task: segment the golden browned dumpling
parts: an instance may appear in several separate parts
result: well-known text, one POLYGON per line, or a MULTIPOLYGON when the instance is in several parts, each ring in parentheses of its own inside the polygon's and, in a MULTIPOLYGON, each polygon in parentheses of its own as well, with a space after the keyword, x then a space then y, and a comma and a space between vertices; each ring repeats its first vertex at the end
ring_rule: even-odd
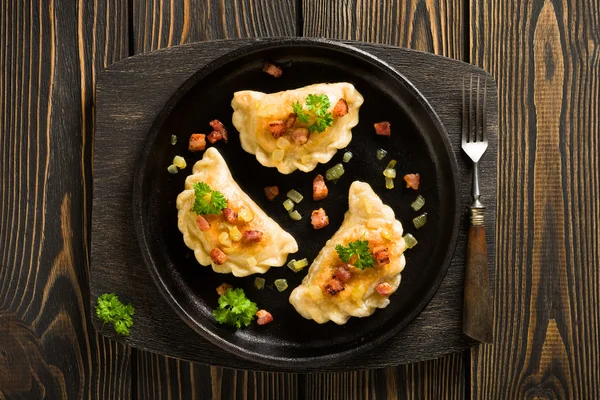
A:
POLYGON ((346 147, 352 139, 351 129, 358 124, 359 109, 363 102, 363 96, 349 83, 323 83, 292 90, 269 94, 253 91, 240 91, 235 93, 232 102, 233 112, 232 123, 240 133, 240 139, 243 149, 249 153, 255 154, 258 161, 264 166, 277 168, 282 174, 288 174, 298 169, 305 172, 312 171, 318 163, 327 163, 339 149, 346 147), (294 108, 294 102, 302 108, 300 112, 294 108), (326 106, 318 100, 323 100, 326 95, 326 106))
MULTIPOLYGON (((226 162, 215 148, 209 148, 204 154, 203 158, 194 165, 192 174, 186 178, 185 190, 177 196, 176 204, 178 211, 178 226, 183 235, 185 244, 193 251, 198 262, 203 265, 212 265, 213 270, 220 273, 231 273, 235 276, 245 276, 256 273, 265 273, 269 268, 283 266, 288 255, 298 250, 297 242, 260 208, 238 185, 232 177, 226 162), (221 192, 227 207, 214 214, 199 214, 192 210, 196 199, 196 190, 221 192)), ((213 192, 207 192, 204 196, 207 204, 217 204, 219 199, 213 200, 213 192)))
POLYGON ((350 186, 349 197, 349 209, 340 228, 326 244, 315 259, 301 285, 294 289, 290 296, 290 302, 303 317, 324 323, 330 320, 338 324, 345 324, 350 317, 365 317, 373 314, 376 308, 385 308, 389 303, 388 297, 397 290, 405 264, 404 251, 406 247, 404 242, 402 225, 395 217, 393 210, 382 202, 367 183, 356 181, 350 186))

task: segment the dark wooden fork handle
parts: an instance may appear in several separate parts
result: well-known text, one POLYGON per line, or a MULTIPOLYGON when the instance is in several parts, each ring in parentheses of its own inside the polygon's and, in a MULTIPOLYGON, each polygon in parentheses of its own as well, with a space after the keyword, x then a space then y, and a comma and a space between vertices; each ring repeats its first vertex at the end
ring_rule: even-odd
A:
POLYGON ((481 342, 492 343, 493 339, 493 307, 491 294, 489 274, 484 225, 472 225, 469 229, 468 238, 464 293, 464 306, 463 329, 464 333, 473 338, 481 342))

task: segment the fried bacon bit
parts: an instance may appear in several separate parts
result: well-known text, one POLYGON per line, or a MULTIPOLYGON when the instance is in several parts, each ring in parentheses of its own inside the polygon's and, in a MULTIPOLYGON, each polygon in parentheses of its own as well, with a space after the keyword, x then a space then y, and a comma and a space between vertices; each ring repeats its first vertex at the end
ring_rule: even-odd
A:
POLYGON ((228 258, 227 256, 221 249, 217 248, 213 248, 210 253, 210 256, 214 263, 218 265, 222 265, 227 259, 228 258))
POLYGON ((406 174, 404 177, 405 183, 406 181, 406 186, 407 188, 411 188, 415 190, 418 190, 420 182, 420 176, 417 172, 417 174, 406 174))
POLYGON ((332 278, 325 284, 324 288, 327 293, 331 295, 334 295, 344 290, 344 286, 342 282, 338 279, 334 278, 332 278))
POLYGON ((188 149, 193 152, 205 150, 206 146, 206 134, 195 133, 190 136, 188 149))
POLYGON ((269 323, 273 321, 273 317, 272 314, 267 311, 263 309, 257 311, 255 315, 257 316, 257 324, 260 325, 264 325, 269 323))
POLYGON ((313 199, 316 201, 324 199, 328 196, 328 189, 326 185, 325 181, 322 175, 319 174, 314 178, 313 183, 313 199))
POLYGON ((212 144, 213 144, 223 139, 223 137, 221 133, 217 131, 212 131, 208 136, 208 141, 212 144))
POLYGON ((334 107, 332 113, 334 117, 341 117, 345 116, 348 112, 348 105, 345 99, 342 98, 338 100, 338 101, 334 107))
POLYGON ((267 61, 265 63, 263 67, 263 71, 268 74, 272 76, 277 78, 281 77, 283 71, 280 67, 274 64, 267 61))
POLYGON ((210 225, 209 223, 203 216, 199 215, 196 220, 198 226, 201 231, 206 231, 210 229, 210 225))
POLYGON ((382 121, 374 124, 374 127, 377 135, 386 136, 390 137, 391 133, 391 126, 390 122, 386 121, 382 121))
POLYGON ((290 113, 287 119, 286 120, 286 127, 288 128, 292 128, 296 121, 297 117, 298 116, 294 113, 290 113))
POLYGON ((268 186, 263 189, 268 200, 272 201, 273 199, 279 195, 279 190, 278 186, 268 186))
POLYGON ((351 277, 351 272, 348 266, 349 265, 344 264, 336 268, 333 273, 333 278, 338 280, 343 283, 348 281, 351 277))
POLYGON ((230 208, 224 208, 222 211, 222 213, 227 221, 228 222, 233 224, 233 223, 237 222, 238 218, 238 213, 237 213, 233 210, 230 208))
POLYGON ((214 119, 216 120, 213 120, 209 123, 213 130, 221 134, 222 137, 226 144, 227 142, 228 144, 228 134, 226 129, 222 123, 218 120, 214 119))
POLYGON ((263 233, 257 230, 248 230, 244 232, 242 236, 242 240, 245 242, 260 242, 262 239, 263 233))
POLYGON ((308 141, 309 131, 307 128, 296 128, 291 132, 292 137, 296 143, 302 145, 306 143, 308 141))
POLYGON ((378 246, 374 248, 373 249, 373 254, 376 261, 380 266, 383 265, 389 264, 390 262, 389 252, 387 247, 383 246, 378 246))
POLYGON ((376 290, 379 294, 383 296, 387 296, 391 295, 393 291, 393 287, 388 283, 384 282, 385 283, 381 283, 376 286, 376 290))
POLYGON ((311 223, 314 229, 321 229, 329 225, 329 218, 326 214, 325 210, 321 207, 320 209, 312 211, 311 218, 311 223))
POLYGON ((216 288, 218 295, 222 295, 226 293, 227 289, 233 288, 231 287, 233 286, 227 283, 222 283, 221 285, 216 288))
POLYGON ((284 121, 280 120, 276 120, 268 122, 269 130, 274 138, 278 138, 282 136, 285 132, 286 127, 286 123, 284 121))

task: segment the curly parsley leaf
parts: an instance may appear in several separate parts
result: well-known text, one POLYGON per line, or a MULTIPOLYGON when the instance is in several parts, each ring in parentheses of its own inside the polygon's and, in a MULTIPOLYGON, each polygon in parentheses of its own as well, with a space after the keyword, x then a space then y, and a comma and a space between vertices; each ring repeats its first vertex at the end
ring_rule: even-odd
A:
POLYGON ((292 107, 294 112, 297 116, 299 121, 305 124, 308 124, 313 121, 308 127, 310 132, 324 132, 333 122, 333 117, 331 113, 327 111, 331 105, 330 101, 327 95, 323 94, 319 95, 313 94, 309 94, 305 100, 305 108, 298 102, 293 102, 292 107))
POLYGON ((221 192, 212 190, 209 185, 203 182, 199 182, 192 185, 195 193, 195 200, 191 210, 198 215, 214 214, 218 215, 227 205, 227 201, 221 192))
POLYGON ((257 305, 246 297, 243 289, 233 289, 229 288, 225 293, 220 296, 218 301, 219 307, 212 312, 217 322, 239 328, 243 326, 248 326, 253 320, 258 309, 257 305))
POLYGON ((133 324, 133 317, 135 310, 131 304, 123 304, 114 293, 105 293, 98 298, 96 308, 95 308, 97 317, 105 324, 108 323, 112 323, 117 334, 124 336, 129 335, 130 329, 133 324))
POLYGON ((373 267, 376 263, 369 247, 369 242, 365 240, 358 240, 350 243, 346 246, 338 245, 335 248, 341 261, 348 263, 352 263, 356 267, 363 270, 368 267, 373 267))

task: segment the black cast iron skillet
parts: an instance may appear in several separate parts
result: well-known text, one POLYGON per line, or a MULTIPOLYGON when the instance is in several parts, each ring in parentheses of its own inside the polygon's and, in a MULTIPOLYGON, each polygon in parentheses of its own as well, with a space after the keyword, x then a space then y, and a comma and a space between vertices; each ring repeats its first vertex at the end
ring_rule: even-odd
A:
POLYGON ((137 235, 143 256, 159 290, 184 321, 211 342, 244 358, 287 368, 324 365, 369 349, 389 338, 408 325, 426 306, 438 288, 447 270, 454 250, 459 222, 457 166, 445 130, 434 111, 420 93, 399 73, 375 57, 346 45, 315 39, 263 40, 229 53, 201 69, 176 92, 157 118, 148 136, 148 142, 140 158, 134 184, 133 205, 137 235), (230 133, 230 143, 219 142, 216 146, 226 160, 236 181, 267 213, 296 238, 300 251, 289 258, 313 260, 325 243, 339 227, 348 206, 348 188, 354 180, 368 181, 384 203, 391 206, 407 232, 414 233, 420 244, 405 253, 407 261, 399 290, 392 295, 390 305, 367 318, 351 318, 347 324, 339 326, 331 322, 321 325, 300 316, 288 302, 289 292, 300 283, 308 268, 296 274, 287 268, 273 268, 265 274, 268 286, 262 291, 254 287, 254 276, 241 278, 216 273, 209 267, 200 266, 184 243, 177 226, 176 196, 183 190, 184 180, 201 154, 190 153, 187 149, 189 134, 196 132, 210 133, 208 122, 215 118, 224 122, 230 133), (316 231, 310 226, 310 212, 317 205, 312 200, 311 184, 314 176, 341 161, 344 150, 338 152, 327 165, 320 165, 310 173, 279 174, 276 169, 263 167, 241 148, 238 135, 231 123, 232 110, 230 104, 234 92, 247 89, 271 93, 316 83, 350 81, 366 99, 360 111, 360 124, 353 129, 353 139, 348 148, 355 156, 345 165, 346 173, 336 184, 329 183, 329 196, 318 205, 326 209, 331 223, 327 228, 316 231), (215 323, 211 312, 217 305, 218 296, 214 288, 224 282, 243 288, 249 298, 274 315, 272 324, 236 330, 215 323), (305 200, 296 207, 304 217, 299 223, 291 220, 282 205, 286 192, 293 188, 304 194, 305 200), (409 208, 418 193, 425 197, 427 205, 421 210, 429 215, 427 225, 416 232, 411 219, 418 215, 409 208), (398 160, 396 189, 386 190, 382 172, 391 158, 398 160), (267 59, 283 65, 284 73, 278 80, 262 72, 262 66, 267 59), (189 167, 175 175, 168 174, 167 169, 175 155, 184 155, 189 167), (418 192, 404 187, 402 177, 406 172, 421 174, 421 185, 418 192), (393 132, 390 138, 374 135, 373 122, 390 120, 393 132), (282 194, 272 202, 267 201, 262 188, 268 185, 278 185, 282 194), (272 286, 276 278, 287 278, 290 288, 281 294, 272 286), (375 157, 378 148, 387 150, 388 156, 380 161, 375 157), (176 146, 170 145, 171 135, 178 135, 176 146))

